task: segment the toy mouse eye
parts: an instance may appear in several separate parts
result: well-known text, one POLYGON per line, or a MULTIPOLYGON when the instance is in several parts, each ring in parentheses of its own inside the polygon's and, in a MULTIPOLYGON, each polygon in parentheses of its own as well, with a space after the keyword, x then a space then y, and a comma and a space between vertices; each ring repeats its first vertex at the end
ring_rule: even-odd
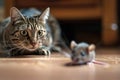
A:
POLYGON ((84 56, 87 55, 83 52, 79 53, 82 55, 80 56, 84 56))
POLYGON ((21 30, 20 33, 21 35, 26 36, 27 36, 28 32, 25 30, 21 30))

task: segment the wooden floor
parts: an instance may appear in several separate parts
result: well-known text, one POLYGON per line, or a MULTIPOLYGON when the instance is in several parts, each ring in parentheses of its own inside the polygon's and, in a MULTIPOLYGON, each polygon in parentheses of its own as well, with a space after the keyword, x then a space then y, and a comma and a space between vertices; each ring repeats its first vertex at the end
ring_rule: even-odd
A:
POLYGON ((117 49, 110 48, 106 48, 104 49, 97 49, 96 51, 97 53, 96 60, 101 61, 107 63, 107 65, 91 64, 93 63, 86 65, 75 65, 77 66, 67 65, 67 64, 71 62, 71 60, 63 55, 61 54, 52 54, 51 57, 39 56, 27 56, 23 58, 24 57, 18 58, 0 58, 0 80, 120 80, 120 52, 119 48, 117 49))

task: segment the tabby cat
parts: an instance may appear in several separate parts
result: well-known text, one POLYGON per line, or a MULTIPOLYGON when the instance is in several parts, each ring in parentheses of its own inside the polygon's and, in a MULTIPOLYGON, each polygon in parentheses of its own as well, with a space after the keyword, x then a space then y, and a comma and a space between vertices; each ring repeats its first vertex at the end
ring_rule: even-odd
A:
POLYGON ((23 9, 19 11, 16 7, 12 7, 10 10, 10 17, 1 22, 0 27, 0 56, 7 57, 15 56, 19 55, 28 54, 41 54, 50 55, 50 50, 52 49, 59 50, 61 48, 57 47, 58 42, 60 42, 60 33, 61 33, 59 25, 56 19, 50 15, 50 8, 48 8, 44 11, 42 12, 34 8, 27 9, 23 9))

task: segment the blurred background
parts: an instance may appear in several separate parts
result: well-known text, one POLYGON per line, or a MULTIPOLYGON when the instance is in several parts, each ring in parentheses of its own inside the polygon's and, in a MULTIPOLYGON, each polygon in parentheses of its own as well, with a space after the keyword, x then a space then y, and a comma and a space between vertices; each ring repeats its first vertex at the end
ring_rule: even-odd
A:
POLYGON ((52 54, 51 58, 40 56, 30 56, 18 58, 14 58, 0 59, 0 80, 26 80, 24 79, 33 80, 67 80, 65 79, 72 80, 78 79, 85 80, 120 80, 120 30, 119 25, 120 27, 120 0, 0 0, 0 21, 1 21, 10 15, 10 8, 14 6, 18 8, 18 9, 34 7, 43 11, 44 10, 49 6, 51 8, 50 13, 55 16, 58 21, 59 21, 62 31, 62 35, 68 46, 71 40, 75 40, 77 42, 83 42, 93 43, 95 44, 97 48, 96 53, 97 53, 96 58, 96 60, 104 62, 93 65, 84 66, 76 65, 74 66, 65 64, 70 62, 69 59, 63 57, 58 54, 52 54), (28 60, 27 57, 31 57, 28 60))
POLYGON ((51 14, 53 14, 58 20, 60 24, 62 30, 62 34, 68 45, 71 40, 76 40, 76 42, 82 42, 84 41, 90 43, 94 43, 99 46, 99 45, 112 46, 119 46, 120 41, 119 38, 120 40, 119 34, 120 36, 119 30, 120 32, 119 23, 120 19, 118 14, 120 13, 119 6, 118 6, 120 1, 118 0, 0 0, 0 21, 9 16, 9 11, 12 6, 14 6, 18 8, 18 9, 25 8, 34 7, 38 9, 43 10, 49 6, 51 9, 51 14))

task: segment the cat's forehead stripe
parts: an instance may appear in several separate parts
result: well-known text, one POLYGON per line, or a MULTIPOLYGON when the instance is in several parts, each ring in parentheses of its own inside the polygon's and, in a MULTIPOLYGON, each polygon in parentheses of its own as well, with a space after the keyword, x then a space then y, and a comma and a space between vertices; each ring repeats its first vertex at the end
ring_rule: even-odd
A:
POLYGON ((27 18, 27 23, 29 24, 28 27, 28 28, 33 30, 38 29, 43 29, 43 25, 42 24, 38 24, 38 19, 36 18, 27 18))
POLYGON ((36 24, 36 19, 34 18, 29 18, 28 17, 27 22, 29 25, 28 26, 29 28, 34 30, 36 26, 37 22, 36 24))

